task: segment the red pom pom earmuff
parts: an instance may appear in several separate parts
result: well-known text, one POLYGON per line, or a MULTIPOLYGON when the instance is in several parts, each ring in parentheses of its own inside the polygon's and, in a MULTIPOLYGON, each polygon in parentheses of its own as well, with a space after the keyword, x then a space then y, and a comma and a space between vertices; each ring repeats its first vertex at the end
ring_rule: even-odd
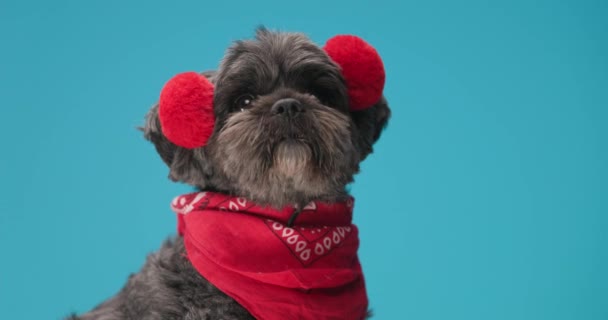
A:
POLYGON ((358 111, 371 107, 381 99, 385 81, 385 73, 383 64, 379 55, 375 49, 361 38, 351 35, 338 35, 328 40, 326 44, 323 48, 330 58, 341 67, 343 76, 347 85, 350 102, 351 111, 358 111))
POLYGON ((162 131, 166 138, 176 145, 191 149, 204 146, 213 132, 215 119, 213 107, 214 86, 207 78, 195 72, 187 72, 176 75, 166 83, 161 92, 159 104, 159 117, 162 131))

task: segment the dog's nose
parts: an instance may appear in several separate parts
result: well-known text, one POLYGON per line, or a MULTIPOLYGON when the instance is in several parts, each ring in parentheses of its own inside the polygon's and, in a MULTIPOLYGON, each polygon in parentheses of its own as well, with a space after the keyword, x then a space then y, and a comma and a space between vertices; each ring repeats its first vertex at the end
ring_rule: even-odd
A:
POLYGON ((302 104, 298 100, 291 98, 286 98, 276 101, 271 108, 271 113, 273 114, 286 116, 291 118, 295 117, 304 111, 302 104))

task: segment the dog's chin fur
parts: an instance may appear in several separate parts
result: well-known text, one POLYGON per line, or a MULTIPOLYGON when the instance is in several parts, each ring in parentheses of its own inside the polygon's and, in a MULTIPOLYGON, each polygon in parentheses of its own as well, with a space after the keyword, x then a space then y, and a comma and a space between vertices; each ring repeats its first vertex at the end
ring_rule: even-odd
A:
POLYGON ((305 178, 312 174, 311 161, 312 163, 312 151, 310 146, 305 142, 292 139, 287 139, 278 143, 274 150, 273 165, 274 172, 271 174, 280 176, 284 179, 287 178, 291 178, 298 181, 307 182, 305 178))
MULTIPOLYGON (((303 206, 312 200, 339 201, 346 196, 346 186, 358 171, 360 162, 367 157, 390 116, 390 111, 384 97, 370 108, 355 112, 349 112, 347 89, 339 68, 321 49, 300 33, 278 33, 259 29, 255 40, 239 41, 229 48, 218 70, 202 73, 215 85, 214 100, 215 126, 213 134, 205 147, 188 149, 173 144, 162 133, 158 116, 158 105, 154 105, 146 117, 144 136, 153 143, 162 159, 169 167, 171 179, 189 184, 202 190, 217 191, 247 198, 254 202, 279 208, 289 204, 303 206), (270 112, 274 103, 285 98, 294 99, 301 103, 303 112, 294 117, 287 117, 270 112), (243 107, 234 103, 245 93, 255 97, 250 105, 243 107)), ((119 294, 100 305, 91 312, 75 319, 253 319, 243 308, 200 276, 183 256, 183 242, 179 238, 166 243, 161 250, 149 257, 141 272, 132 276, 119 294)))

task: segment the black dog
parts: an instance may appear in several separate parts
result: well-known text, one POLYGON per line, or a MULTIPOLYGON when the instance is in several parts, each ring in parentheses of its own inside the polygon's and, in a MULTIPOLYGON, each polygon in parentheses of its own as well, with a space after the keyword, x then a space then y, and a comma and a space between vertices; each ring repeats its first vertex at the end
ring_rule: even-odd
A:
MULTIPOLYGON (((345 188, 359 169, 359 163, 372 152, 372 146, 387 123, 390 113, 385 99, 381 96, 368 107, 353 111, 349 87, 342 69, 327 53, 302 34, 272 32, 260 28, 254 40, 239 41, 229 48, 218 70, 202 73, 215 86, 213 100, 215 127, 204 147, 187 148, 176 145, 167 138, 162 129, 158 105, 153 106, 145 118, 144 137, 153 143, 164 162, 169 166, 171 180, 189 184, 201 190, 241 197, 263 206, 278 208, 290 205, 303 209, 311 200, 332 203, 344 201, 349 197, 345 188)), ((149 256, 141 271, 131 276, 125 286, 118 294, 87 313, 70 319, 96 319, 103 320, 138 319, 254 319, 250 312, 203 277, 184 254, 186 250, 182 236, 166 241, 159 251, 149 256)), ((295 313, 291 319, 302 319, 295 313)))

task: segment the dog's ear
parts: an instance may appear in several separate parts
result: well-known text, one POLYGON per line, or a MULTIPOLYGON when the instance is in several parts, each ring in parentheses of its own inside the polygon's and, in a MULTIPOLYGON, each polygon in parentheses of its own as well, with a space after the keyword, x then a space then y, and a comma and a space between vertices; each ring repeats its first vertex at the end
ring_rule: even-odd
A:
POLYGON ((145 122, 144 126, 140 128, 144 135, 144 138, 153 143, 162 160, 169 166, 172 164, 176 146, 172 143, 163 135, 158 114, 159 106, 157 102, 148 112, 145 117, 145 122))
POLYGON ((358 146, 361 153, 361 160, 364 160, 373 150, 373 145, 379 138, 383 130, 386 126, 391 115, 391 111, 385 98, 381 97, 380 101, 368 108, 358 111, 352 111, 351 114, 353 120, 358 129, 359 135, 356 137, 358 146))
MULTIPOLYGON (((203 188, 210 175, 211 169, 208 164, 204 148, 189 145, 181 146, 166 137, 167 128, 162 126, 161 113, 159 102, 150 109, 145 118, 145 124, 142 130, 146 139, 153 143, 162 160, 166 163, 170 170, 169 176, 172 181, 180 181, 203 188)), ((212 84, 215 82, 215 71, 208 71, 200 74, 202 76, 212 84)), ((181 139, 175 142, 181 142, 181 139)))
POLYGON ((383 63, 376 49, 359 37, 351 35, 338 35, 328 40, 323 49, 328 55, 340 68, 347 86, 351 115, 360 135, 356 138, 362 160, 373 151, 372 145, 376 142, 387 123, 391 113, 386 100, 382 95, 385 82, 385 72, 383 63))

